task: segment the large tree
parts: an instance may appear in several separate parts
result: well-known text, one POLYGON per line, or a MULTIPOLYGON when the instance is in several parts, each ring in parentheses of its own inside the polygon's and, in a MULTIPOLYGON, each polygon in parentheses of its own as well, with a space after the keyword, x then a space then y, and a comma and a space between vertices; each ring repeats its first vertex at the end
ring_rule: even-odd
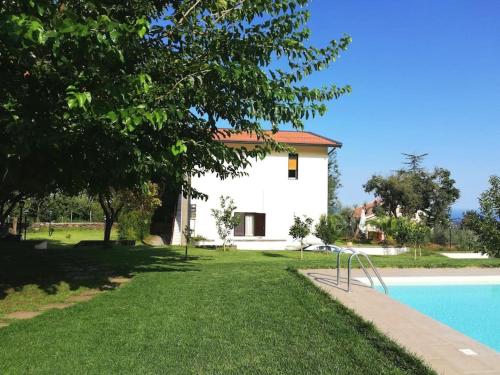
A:
POLYGON ((328 158, 328 213, 331 214, 338 212, 341 208, 341 203, 338 195, 338 191, 342 186, 340 179, 341 175, 338 163, 337 157, 337 153, 336 149, 332 149, 329 153, 328 158))
POLYGON ((478 237, 479 243, 481 246, 481 251, 495 257, 500 257, 500 176, 490 176, 490 186, 486 191, 482 193, 479 199, 480 208, 480 212, 469 211, 464 216, 462 224, 465 228, 472 230, 478 237))
POLYGON ((348 35, 332 41, 322 48, 309 45, 307 0, 220 0, 164 1, 133 0, 104 2, 95 0, 63 1, 33 0, 28 2, 3 1, 0 11, 0 47, 1 79, 0 126, 1 168, 8 173, 2 180, 1 199, 11 203, 13 192, 20 196, 31 194, 33 185, 47 191, 56 186, 67 191, 87 190, 91 195, 101 195, 104 211, 111 210, 111 193, 126 189, 141 189, 147 181, 154 180, 162 191, 168 191, 169 213, 176 207, 173 201, 183 185, 185 193, 200 194, 189 189, 187 176, 213 172, 222 178, 239 175, 252 158, 264 156, 269 150, 281 148, 263 130, 263 124, 269 124, 274 132, 284 123, 301 130, 305 119, 326 112, 325 102, 348 92, 351 88, 332 85, 312 89, 300 83, 303 78, 328 66, 350 42, 348 35), (233 132, 248 131, 256 134, 266 142, 255 149, 230 148, 216 139, 233 132), (26 176, 36 177, 22 185, 18 173, 21 169, 26 176), (221 123, 230 128, 226 132, 219 129, 221 123))
POLYGON ((364 186, 365 191, 373 193, 378 197, 382 198, 383 202, 382 208, 389 216, 396 217, 399 212, 408 217, 412 217, 419 211, 424 212, 429 226, 448 224, 451 205, 459 198, 459 191, 455 186, 455 182, 451 177, 451 172, 443 168, 435 168, 431 170, 427 170, 421 166, 422 159, 425 155, 406 155, 408 168, 395 171, 390 176, 373 175, 364 186))

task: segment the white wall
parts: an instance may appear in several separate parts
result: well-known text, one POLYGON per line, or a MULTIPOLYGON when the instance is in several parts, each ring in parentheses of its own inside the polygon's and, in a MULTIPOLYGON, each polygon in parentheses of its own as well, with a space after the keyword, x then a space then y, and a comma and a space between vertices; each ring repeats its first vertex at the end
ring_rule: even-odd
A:
MULTIPOLYGON (((327 213, 327 189, 328 159, 327 148, 320 146, 296 146, 296 150, 299 155, 298 168, 298 180, 288 179, 288 153, 274 153, 268 156, 263 160, 254 161, 252 166, 245 170, 250 175, 233 179, 220 180, 213 174, 192 178, 193 187, 209 196, 208 201, 192 200, 191 204, 197 204, 195 227, 195 234, 203 236, 211 241, 206 244, 220 244, 211 210, 219 207, 219 196, 224 195, 232 197, 237 207, 237 212, 257 212, 266 214, 266 237, 232 237, 232 242, 240 249, 284 249, 288 246, 298 246, 288 234, 289 228, 292 223, 294 214, 311 216, 316 223, 320 215, 327 213)), ((311 243, 320 243, 315 237, 311 236, 307 240, 311 243)))

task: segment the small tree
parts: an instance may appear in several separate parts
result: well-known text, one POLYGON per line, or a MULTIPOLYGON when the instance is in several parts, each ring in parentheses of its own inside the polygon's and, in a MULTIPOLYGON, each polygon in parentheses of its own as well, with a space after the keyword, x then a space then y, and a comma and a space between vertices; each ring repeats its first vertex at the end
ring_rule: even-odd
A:
POLYGON ((409 225, 410 242, 414 245, 414 260, 416 260, 417 248, 418 248, 420 257, 422 255, 421 248, 424 245, 428 243, 430 235, 430 228, 422 223, 410 222, 409 225))
POLYGON ((341 237, 345 229, 346 224, 343 218, 339 215, 321 215, 320 219, 318 223, 315 227, 314 235, 320 239, 324 244, 324 245, 333 244, 341 237))
POLYGON ((185 257, 187 260, 188 256, 188 246, 190 246, 192 242, 194 231, 195 230, 191 229, 189 224, 186 224, 186 225, 183 231, 183 234, 185 238, 186 243, 185 246, 185 257))
POLYGON ((294 215, 294 221, 292 225, 289 230, 289 235, 295 240, 300 240, 301 259, 303 259, 303 242, 304 238, 308 236, 311 232, 311 226, 313 222, 312 218, 308 217, 304 215, 304 219, 294 215))
POLYGON ((215 218, 218 235, 223 242, 223 251, 225 251, 227 242, 231 233, 238 224, 239 224, 240 220, 239 216, 233 214, 237 207, 236 207, 232 198, 228 196, 220 196, 220 209, 212 209, 212 216, 215 218))

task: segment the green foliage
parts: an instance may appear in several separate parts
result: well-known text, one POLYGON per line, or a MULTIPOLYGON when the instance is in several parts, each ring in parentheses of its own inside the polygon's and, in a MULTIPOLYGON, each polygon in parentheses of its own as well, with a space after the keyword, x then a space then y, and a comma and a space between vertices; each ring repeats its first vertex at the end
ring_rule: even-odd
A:
MULTIPOLYGON (((0 140, 0 210, 0 222, 12 209, 11 202, 36 193, 42 196, 59 189, 71 194, 86 190, 91 196, 99 195, 107 218, 114 215, 109 207, 114 193, 124 190, 137 190, 152 180, 161 184, 180 183, 188 190, 184 176, 212 172, 222 178, 240 175, 253 158, 262 157, 273 149, 284 149, 263 132, 261 124, 270 123, 274 132, 287 123, 300 130, 306 119, 324 114, 327 102, 349 92, 351 87, 324 86, 320 88, 310 87, 300 82, 315 72, 327 68, 349 45, 351 37, 343 36, 320 48, 310 45, 309 15, 306 0, 220 1, 168 1, 128 0, 112 3, 83 0, 64 2, 33 0, 28 2, 5 2, 0 9, 0 140), (253 149, 229 147, 217 140, 232 132, 248 131, 260 136, 264 143, 253 149), (220 131, 216 125, 221 122, 229 124, 230 131, 220 131)), ((190 191, 192 197, 203 192, 190 191)))
POLYGON ((151 222, 151 212, 135 210, 123 212, 120 216, 118 223, 118 235, 119 239, 138 240, 142 241, 149 234, 149 230, 151 222))
POLYGON ((119 229, 120 236, 124 238, 128 237, 143 240, 148 233, 151 222, 151 218, 155 209, 159 206, 161 202, 158 196, 158 186, 153 183, 149 183, 141 189, 137 189, 133 190, 125 189, 117 191, 111 189, 107 192, 99 194, 99 201, 104 212, 105 222, 105 227, 104 240, 108 242, 113 224, 118 220, 124 210, 126 215, 123 225, 119 229))
POLYGON ((58 222, 86 222, 90 221, 95 222, 102 222, 103 218, 103 212, 99 204, 95 198, 84 193, 74 196, 70 196, 60 193, 53 193, 39 199, 35 197, 30 198, 25 201, 25 210, 30 222, 47 222, 51 221, 58 222))
POLYGON ((431 230, 430 228, 421 222, 410 221, 410 243, 419 248, 429 243, 431 230))
POLYGON ((292 225, 289 230, 289 235, 295 240, 299 240, 302 242, 304 238, 308 236, 311 232, 311 226, 313 222, 312 218, 306 216, 305 215, 303 219, 298 216, 294 216, 294 221, 292 225))
POLYGON ((449 244, 450 242, 450 230, 451 232, 451 236, 452 240, 455 236, 454 237, 454 232, 457 229, 449 226, 447 227, 441 226, 437 226, 433 228, 432 227, 431 237, 431 241, 436 244, 444 246, 449 244))
POLYGON ((482 193, 479 199, 480 208, 480 212, 467 212, 464 217, 462 224, 465 228, 472 230, 477 236, 478 241, 480 245, 479 250, 494 257, 500 257, 500 176, 491 176, 489 181, 490 185, 489 189, 482 193))
POLYGON ((411 220, 409 227, 410 240, 410 244, 414 246, 414 258, 416 261, 417 253, 417 248, 419 249, 420 257, 422 254, 421 249, 423 245, 428 244, 430 237, 430 228, 423 223, 416 222, 411 220))
POLYGON ((374 221, 374 224, 385 233, 387 243, 392 239, 400 246, 414 246, 414 259, 416 259, 417 249, 420 249, 420 256, 421 254, 421 247, 429 242, 431 230, 428 226, 421 222, 417 222, 404 217, 393 217, 388 216, 384 217, 381 217, 374 221))
POLYGON ((337 214, 335 215, 322 215, 319 220, 318 224, 315 226, 315 230, 314 235, 322 241, 326 245, 330 244, 334 244, 342 235, 345 231, 346 223, 341 215, 337 214))
POLYGON ((219 237, 223 242, 223 249, 225 252, 228 239, 235 227, 239 224, 240 220, 240 216, 234 214, 236 207, 232 198, 228 196, 220 196, 220 208, 211 210, 213 218, 214 217, 217 230, 219 237))
POLYGON ((339 213, 338 213, 342 218, 345 224, 343 235, 346 239, 353 240, 355 235, 358 223, 355 217, 354 216, 354 209, 353 207, 349 207, 345 206, 347 207, 340 207, 339 213))
POLYGON ((294 220, 289 230, 289 235, 295 240, 299 240, 300 242, 301 259, 303 259, 303 249, 304 245, 303 242, 304 238, 308 236, 311 232, 311 228, 313 221, 313 219, 304 215, 303 219, 298 216, 294 215, 294 220))
POLYGON ((339 168, 337 158, 337 149, 333 149, 329 154, 328 163, 328 213, 332 214, 341 210, 341 205, 338 196, 338 190, 342 185, 340 179, 341 174, 339 168))
POLYGON ((456 233, 454 237, 454 241, 459 249, 467 251, 477 251, 478 248, 479 250, 481 245, 478 237, 472 230, 466 229, 459 229, 456 233))
POLYGON ((186 260, 188 256, 188 247, 193 245, 194 243, 193 239, 194 231, 195 230, 190 227, 190 223, 188 222, 184 228, 182 232, 186 242, 185 245, 185 256, 186 260))
POLYGON ((397 171, 386 177, 375 175, 370 178, 364 186, 365 191, 373 193, 378 197, 382 198, 383 202, 382 207, 389 216, 397 217, 399 208, 403 215, 409 218, 413 217, 420 211, 424 213, 426 222, 430 227, 447 224, 449 220, 450 207, 459 198, 459 191, 455 186, 455 181, 451 178, 451 174, 448 170, 441 168, 436 168, 432 171, 424 170, 419 163, 425 155, 409 155, 409 169, 397 171))
POLYGON ((395 217, 388 216, 379 218, 372 223, 383 231, 387 236, 389 236, 396 241, 398 245, 404 246, 410 243, 412 239, 412 222, 408 219, 404 217, 395 217))

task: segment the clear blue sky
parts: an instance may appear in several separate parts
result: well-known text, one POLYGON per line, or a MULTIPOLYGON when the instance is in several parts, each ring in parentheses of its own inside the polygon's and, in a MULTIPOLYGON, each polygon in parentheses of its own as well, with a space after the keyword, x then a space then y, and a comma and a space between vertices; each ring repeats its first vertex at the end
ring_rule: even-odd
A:
POLYGON ((454 207, 459 209, 476 208, 478 195, 487 188, 488 176, 500 173, 500 0, 421 0, 417 1, 335 0, 313 0, 310 7, 311 16, 312 44, 321 45, 347 32, 354 40, 348 51, 327 70, 315 75, 308 83, 320 86, 325 83, 350 84, 353 90, 350 95, 329 104, 329 111, 324 117, 307 121, 306 129, 342 141, 345 146, 338 152, 343 186, 339 193, 344 204, 362 203, 372 198, 362 190, 362 184, 374 173, 386 174, 401 166, 402 153, 430 153, 425 164, 429 167, 440 166, 450 169, 461 191, 461 198, 454 207))

